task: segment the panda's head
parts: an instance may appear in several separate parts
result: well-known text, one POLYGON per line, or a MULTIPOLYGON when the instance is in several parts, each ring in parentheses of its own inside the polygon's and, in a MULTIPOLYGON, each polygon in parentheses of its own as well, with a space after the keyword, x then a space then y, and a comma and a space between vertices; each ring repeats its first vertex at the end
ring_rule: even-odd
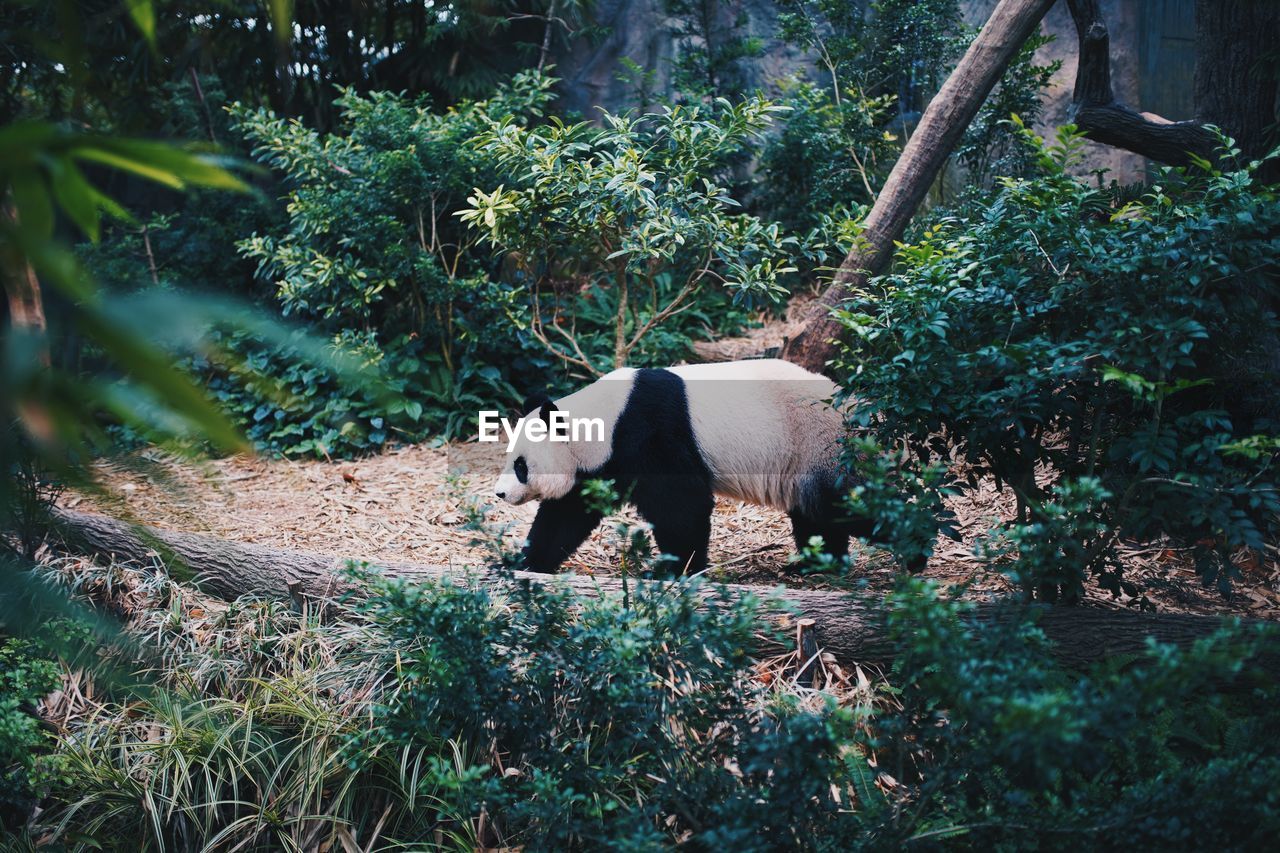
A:
POLYGON ((526 403, 526 415, 519 421, 516 442, 507 455, 505 468, 495 484, 496 496, 516 506, 531 500, 561 499, 572 490, 576 480, 577 464, 568 442, 549 440, 544 430, 542 440, 531 439, 525 427, 530 419, 540 419, 550 426, 552 412, 557 410, 553 402, 546 400, 533 404, 526 403))

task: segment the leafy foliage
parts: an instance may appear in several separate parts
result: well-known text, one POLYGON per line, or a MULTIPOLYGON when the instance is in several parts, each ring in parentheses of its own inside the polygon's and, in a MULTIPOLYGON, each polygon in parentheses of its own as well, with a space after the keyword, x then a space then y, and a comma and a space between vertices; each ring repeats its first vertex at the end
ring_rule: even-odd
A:
MULTIPOLYGON (((39 782, 50 770, 48 756, 54 745, 51 733, 42 728, 35 704, 60 686, 62 673, 55 654, 40 638, 0 638, 0 779, 3 783, 3 791, 0 795, 0 830, 21 825, 30 809, 39 798, 39 782)), ((45 625, 49 637, 68 630, 69 625, 45 625)))
POLYGON ((652 350, 652 334, 695 306, 706 282, 716 282, 739 301, 775 299, 785 292, 781 280, 791 270, 786 253, 794 242, 753 216, 730 212, 737 204, 716 180, 724 162, 763 130, 775 108, 761 97, 734 104, 719 99, 712 107, 678 106, 640 117, 604 115, 604 128, 557 122, 529 129, 513 121, 498 121, 479 141, 516 185, 476 191, 460 215, 488 243, 505 251, 523 296, 528 330, 552 355, 593 376, 634 361, 662 363, 679 353, 652 350))
POLYGON ((757 202, 793 234, 824 227, 823 216, 835 214, 849 219, 860 206, 871 205, 897 153, 897 138, 886 126, 893 97, 868 98, 849 96, 837 99, 830 90, 805 82, 792 82, 785 90, 784 105, 790 109, 782 126, 763 148, 760 165, 762 177, 757 202))
POLYGON ((1254 779, 1275 779, 1280 765, 1265 742, 1280 721, 1268 696, 1274 684, 1253 698, 1222 692, 1221 684, 1266 684, 1246 671, 1268 633, 1226 628, 1182 651, 1152 642, 1142 656, 1101 665, 1084 677, 1053 664, 1050 646, 1032 621, 1015 618, 1003 627, 973 622, 960 602, 943 598, 931 583, 904 580, 890 600, 886 627, 901 651, 892 672, 901 708, 876 720, 872 742, 879 764, 905 785, 910 808, 880 811, 879 845, 954 838, 960 847, 1033 845, 1062 850, 1083 844, 1115 849, 1173 846, 1205 840, 1228 849, 1248 849, 1276 827, 1280 817, 1275 797, 1268 792, 1237 812, 1237 799, 1229 789, 1211 793, 1212 783, 1238 771, 1254 779), (1194 792, 1205 799, 1178 801, 1178 795, 1194 792))
POLYGON ((459 1, 437 6, 433 12, 414 0, 398 0, 356 5, 310 0, 187 0, 158 4, 141 0, 113 0, 88 4, 5 0, 2 35, 8 48, 4 75, 0 80, 0 120, 37 114, 88 122, 102 130, 128 134, 153 132, 168 120, 165 87, 197 81, 208 115, 218 111, 217 90, 294 115, 304 115, 327 130, 339 113, 333 102, 334 88, 389 89, 429 95, 443 103, 484 96, 498 83, 535 59, 544 39, 585 36, 592 28, 562 24, 582 17, 576 2, 528 2, 490 6, 459 1))
POLYGON ((827 780, 836 769, 837 717, 827 720, 784 710, 766 714, 760 693, 744 678, 753 631, 752 606, 713 596, 705 603, 694 588, 637 584, 627 595, 585 600, 553 588, 516 588, 501 598, 481 588, 379 582, 371 613, 390 630, 401 660, 396 687, 378 713, 371 736, 398 744, 418 744, 447 736, 501 756, 502 773, 483 766, 451 771, 460 807, 475 814, 482 805, 494 818, 497 841, 560 849, 618 845, 651 849, 673 840, 759 849, 779 844, 812 846, 819 826, 836 815, 827 780))
POLYGON ((885 447, 906 445, 918 460, 963 459, 965 478, 989 474, 1015 491, 1022 512, 1014 534, 1023 563, 1012 571, 1047 597, 1077 598, 1089 573, 1114 592, 1123 588, 1111 554, 1117 537, 1175 536, 1201 549, 1206 582, 1226 582, 1233 548, 1261 548, 1280 506, 1268 468, 1273 453, 1251 435, 1274 436, 1273 426, 1245 411, 1241 394, 1265 379, 1242 376, 1251 341, 1265 341, 1276 324, 1265 299, 1277 270, 1275 190, 1255 185, 1251 172, 1169 171, 1143 196, 1124 203, 1114 190, 1084 184, 1065 173, 1081 143, 1068 127, 1052 147, 1030 142, 1043 174, 1029 179, 1005 179, 989 200, 932 226, 898 252, 895 270, 839 314, 851 337, 841 361, 857 402, 857 421, 877 434, 885 447), (1061 480, 1060 503, 1050 504, 1043 479, 1061 480))
POLYGON ((688 581, 665 585, 634 583, 622 594, 580 598, 560 588, 461 581, 416 585, 370 576, 352 612, 333 602, 302 610, 245 598, 213 611, 164 576, 116 568, 80 569, 72 576, 81 591, 122 588, 139 610, 130 631, 151 649, 140 661, 169 692, 117 696, 59 740, 51 806, 31 828, 75 849, 214 849, 233 842, 255 851, 328 840, 368 849, 518 845, 533 849, 663 848, 675 844, 749 849, 878 849, 907 844, 1138 848, 1210 841, 1225 849, 1248 849, 1280 829, 1274 737, 1280 732, 1274 685, 1252 669, 1275 635, 1231 626, 1182 651, 1159 645, 1083 672, 1060 667, 1030 611, 1013 604, 1002 622, 977 621, 964 604, 922 581, 904 580, 887 601, 882 624, 897 660, 876 702, 841 710, 759 685, 750 657, 759 625, 754 607, 688 581), (1267 784, 1242 790, 1243 777, 1267 784))
POLYGON ((321 608, 298 612, 286 605, 247 598, 215 609, 164 576, 117 567, 81 568, 61 581, 80 594, 112 589, 135 615, 126 634, 135 652, 103 651, 150 683, 132 690, 113 689, 103 698, 103 706, 65 735, 56 754, 59 771, 51 780, 49 807, 40 817, 39 828, 71 850, 213 850, 236 846, 254 851, 372 844, 383 850, 398 840, 432 838, 438 845, 460 850, 474 847, 464 824, 452 818, 431 786, 429 766, 452 760, 451 745, 435 740, 426 748, 400 749, 376 742, 357 748, 353 739, 366 727, 370 694, 393 663, 384 637, 365 622, 352 618, 325 619, 321 608))
POLYGON ((289 454, 343 454, 380 447, 388 437, 460 436, 466 429, 461 413, 514 399, 508 381, 542 364, 525 356, 522 342, 514 335, 495 334, 513 298, 510 288, 490 278, 497 269, 474 248, 475 239, 452 216, 474 186, 494 180, 495 160, 468 141, 499 117, 519 122, 540 114, 550 97, 551 77, 521 74, 489 101, 467 102, 444 113, 433 112, 425 102, 377 92, 364 96, 348 91, 338 100, 343 110, 342 134, 322 134, 262 109, 234 108, 238 128, 252 143, 255 156, 284 175, 289 223, 281 235, 256 234, 240 242, 242 253, 258 262, 259 276, 273 282, 283 311, 329 333, 336 351, 383 370, 392 394, 389 406, 358 395, 338 394, 332 373, 241 341, 248 360, 272 373, 273 381, 248 383, 225 373, 214 379, 219 395, 264 446, 289 454))

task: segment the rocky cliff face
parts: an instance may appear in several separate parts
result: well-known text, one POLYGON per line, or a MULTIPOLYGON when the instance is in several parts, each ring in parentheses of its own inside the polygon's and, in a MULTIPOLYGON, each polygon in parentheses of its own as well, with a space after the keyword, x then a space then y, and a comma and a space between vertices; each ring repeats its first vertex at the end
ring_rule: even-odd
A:
MULTIPOLYGON (((564 79, 560 85, 561 107, 594 119, 597 104, 613 112, 652 107, 654 99, 672 95, 674 71, 682 50, 688 49, 689 40, 678 35, 675 23, 668 14, 665 0, 597 0, 594 20, 606 34, 594 41, 581 39, 554 54, 557 75, 564 79), (627 71, 624 58, 648 72, 643 82, 627 71)), ((714 17, 713 31, 760 38, 765 44, 761 57, 739 63, 742 91, 758 89, 777 95, 779 83, 791 76, 814 77, 818 73, 813 58, 776 38, 778 6, 773 0, 704 0, 708 13, 714 17)), ((1076 35, 1065 4, 1056 4, 1042 26, 1055 40, 1041 50, 1041 60, 1062 60, 1063 65, 1047 92, 1045 109, 1038 129, 1042 134, 1067 121, 1075 75, 1076 35)), ((1119 98, 1131 104, 1139 104, 1138 0, 1102 0, 1111 35, 1114 84, 1119 98)), ((1145 159, 1117 149, 1090 143, 1084 174, 1096 168, 1109 168, 1110 176, 1125 183, 1143 178, 1145 159)), ((977 25, 985 20, 996 0, 966 0, 962 4, 967 21, 977 25)))
MULTIPOLYGON (((1039 50, 1037 60, 1046 64, 1057 59, 1063 66, 1053 78, 1045 95, 1044 109, 1035 130, 1043 135, 1053 133, 1058 126, 1068 123, 1077 65, 1077 35, 1065 3, 1057 3, 1051 8, 1042 25, 1042 30, 1053 37, 1053 41, 1039 50)), ((1112 59, 1112 81, 1118 99, 1132 105, 1139 105, 1139 0, 1101 0, 1110 35, 1112 59)), ((1109 146, 1088 142, 1085 149, 1086 161, 1078 171, 1084 175, 1101 168, 1110 170, 1106 178, 1128 183, 1143 180, 1147 161, 1139 155, 1109 146)), ((968 0, 963 4, 967 20, 975 25, 985 21, 996 0, 968 0)))
MULTIPOLYGON (((646 107, 646 92, 651 98, 674 95, 674 72, 678 58, 690 41, 678 34, 676 22, 667 14, 666 0, 597 0, 594 20, 607 34, 593 42, 582 38, 556 55, 557 75, 563 78, 560 89, 562 107, 591 118, 597 104, 613 112, 646 107), (646 70, 648 78, 642 86, 626 68, 624 58, 646 70)), ((776 94, 778 82, 790 76, 811 74, 813 63, 803 52, 777 39, 777 4, 771 0, 703 0, 713 20, 712 33, 762 39, 764 47, 761 57, 739 63, 739 83, 743 91, 762 90, 776 94)))

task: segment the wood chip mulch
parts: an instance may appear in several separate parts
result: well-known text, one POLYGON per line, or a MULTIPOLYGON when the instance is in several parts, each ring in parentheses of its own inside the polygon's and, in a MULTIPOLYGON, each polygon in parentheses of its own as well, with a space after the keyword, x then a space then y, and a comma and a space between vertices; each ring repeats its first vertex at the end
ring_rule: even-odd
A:
MULTIPOLYGON (((235 457, 194 464, 150 450, 98 465, 100 477, 111 498, 65 495, 61 502, 70 508, 111 513, 159 527, 205 533, 236 541, 368 559, 466 567, 484 563, 489 555, 466 525, 469 502, 492 503, 486 518, 511 548, 526 533, 537 505, 515 507, 491 500, 491 487, 503 462, 501 446, 458 443, 440 448, 412 444, 354 462, 272 460, 261 457, 235 457)), ((711 544, 712 579, 729 582, 823 588, 860 586, 879 591, 891 589, 897 565, 885 552, 855 545, 851 577, 800 576, 787 564, 793 550, 788 518, 781 512, 721 499, 717 501, 711 544)), ((1229 599, 1202 585, 1187 551, 1162 542, 1125 545, 1126 577, 1138 583, 1150 605, 1163 612, 1223 613, 1280 620, 1280 548, 1242 556, 1243 574, 1229 599)), ((968 595, 979 597, 1013 590, 1009 580, 974 555, 975 546, 996 520, 1013 517, 1013 497, 983 482, 977 489, 950 501, 962 535, 960 542, 941 538, 925 575, 949 586, 970 581, 968 595)), ((622 519, 634 524, 640 519, 629 513, 605 521, 570 561, 565 570, 605 575, 613 573, 618 551, 615 524, 622 519)), ((1089 604, 1113 608, 1134 606, 1138 603, 1091 588, 1089 604)))

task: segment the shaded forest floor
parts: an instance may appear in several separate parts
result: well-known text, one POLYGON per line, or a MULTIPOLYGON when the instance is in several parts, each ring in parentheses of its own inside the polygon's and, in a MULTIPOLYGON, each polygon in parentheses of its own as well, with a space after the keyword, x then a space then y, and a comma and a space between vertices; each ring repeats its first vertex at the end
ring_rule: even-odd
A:
MULTIPOLYGON (((275 460, 258 457, 237 457, 192 464, 149 450, 100 464, 99 471, 111 498, 68 496, 62 502, 68 506, 105 512, 160 527, 211 534, 231 540, 380 561, 397 560, 462 568, 486 563, 490 555, 467 526, 469 504, 492 504, 485 519, 513 549, 526 532, 537 505, 513 506, 491 500, 491 487, 503 462, 501 445, 458 444, 440 448, 406 446, 357 461, 336 462, 275 460)), ((793 552, 789 521, 781 512, 721 499, 716 504, 711 546, 712 579, 744 583, 828 588, 867 584, 873 591, 890 589, 897 566, 886 552, 854 545, 854 569, 847 578, 798 574, 788 561, 793 552)), ((1230 600, 1202 586, 1187 552, 1159 542, 1125 547, 1126 573, 1160 612, 1229 613, 1280 620, 1280 562, 1274 549, 1262 560, 1249 560, 1230 600)), ((1013 497, 984 482, 977 490, 951 500, 963 540, 941 539, 925 575, 950 586, 973 578, 972 595, 1012 591, 1010 581, 974 556, 975 545, 996 520, 1013 515, 1013 497)), ((614 516, 601 525, 566 566, 566 570, 607 575, 616 571, 618 547, 614 516)), ((1135 602, 1090 589, 1090 603, 1108 607, 1135 606, 1135 602)))

